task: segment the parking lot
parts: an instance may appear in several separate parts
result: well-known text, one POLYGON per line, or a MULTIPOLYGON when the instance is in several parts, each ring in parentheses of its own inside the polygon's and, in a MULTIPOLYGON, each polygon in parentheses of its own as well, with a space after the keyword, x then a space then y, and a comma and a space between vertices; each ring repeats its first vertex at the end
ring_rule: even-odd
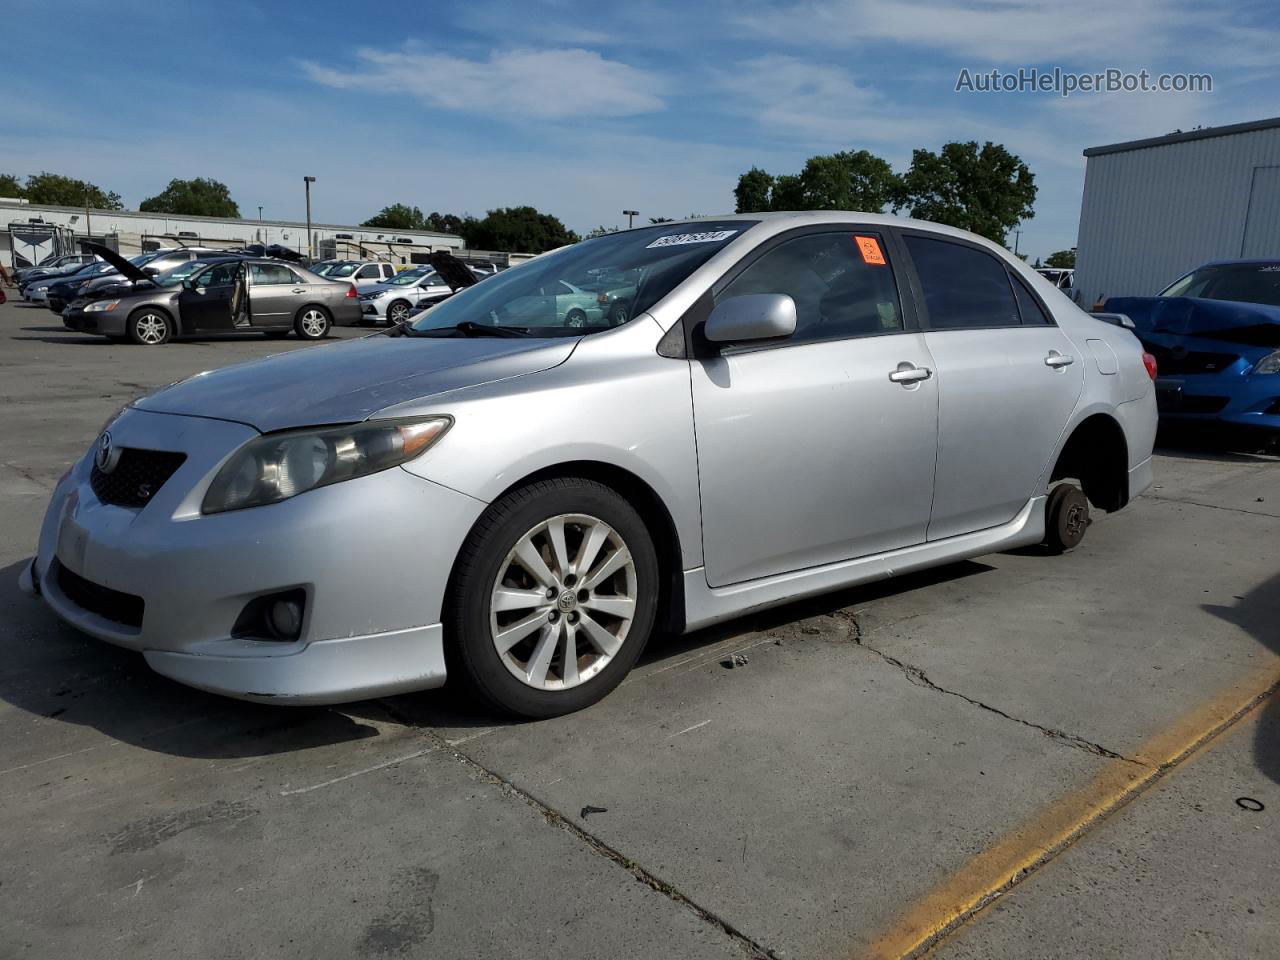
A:
POLYGON ((0 497, 0 789, 0 957, 663 957, 791 957, 1273 956, 1279 933, 1275 845, 1280 799, 1280 467, 1275 457, 1205 448, 1160 449, 1154 488, 1118 514, 1099 515, 1081 547, 1059 558, 1031 549, 996 555, 788 606, 681 638, 658 638, 620 689, 588 711, 541 723, 505 723, 446 690, 331 708, 276 708, 216 698, 151 675, 140 656, 79 635, 16 587, 54 483, 121 403, 176 378, 284 349, 331 349, 257 335, 139 349, 65 331, 49 310, 12 303, 0 306, 0 397, 5 402, 0 497))

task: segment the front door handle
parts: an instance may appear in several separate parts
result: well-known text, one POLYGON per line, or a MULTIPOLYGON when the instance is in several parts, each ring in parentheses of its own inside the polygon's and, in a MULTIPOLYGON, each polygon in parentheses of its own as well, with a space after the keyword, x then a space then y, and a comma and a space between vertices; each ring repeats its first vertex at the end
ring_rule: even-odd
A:
POLYGON ((1063 355, 1053 349, 1044 359, 1044 363, 1051 368, 1058 369, 1071 365, 1074 361, 1074 357, 1067 355, 1063 355))
POLYGON ((897 369, 889 373, 888 377, 890 381, 903 384, 909 384, 929 379, 932 375, 932 369, 921 367, 917 367, 908 362, 903 362, 898 365, 897 369))
POLYGON ((301 294, 307 292, 306 288, 295 288, 290 293, 297 294, 301 294))

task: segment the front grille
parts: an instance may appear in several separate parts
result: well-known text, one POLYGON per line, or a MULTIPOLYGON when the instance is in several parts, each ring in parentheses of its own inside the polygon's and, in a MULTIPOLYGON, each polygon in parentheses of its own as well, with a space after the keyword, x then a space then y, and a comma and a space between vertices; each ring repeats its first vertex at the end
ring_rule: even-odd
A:
POLYGON ((91 472, 90 483, 96 497, 103 503, 131 507, 144 507, 186 459, 183 453, 132 448, 124 448, 114 469, 109 473, 102 472, 95 461, 91 472))
POLYGON ((1229 367, 1239 359, 1237 354, 1194 351, 1186 351, 1180 348, 1170 348, 1148 343, 1147 348, 1156 358, 1161 375, 1180 375, 1219 372, 1229 367))
POLYGON ((69 570, 55 560, 55 577, 58 588, 66 598, 79 607, 113 622, 137 629, 141 627, 144 610, 144 600, 140 597, 121 592, 90 581, 69 570))

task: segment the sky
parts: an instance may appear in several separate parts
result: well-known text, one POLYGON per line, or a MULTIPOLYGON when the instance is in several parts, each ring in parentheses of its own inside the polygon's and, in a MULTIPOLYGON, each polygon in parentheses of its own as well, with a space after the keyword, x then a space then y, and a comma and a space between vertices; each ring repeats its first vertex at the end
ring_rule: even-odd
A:
POLYGON ((1280 28, 1272 2, 1200 0, 978 0, 964 4, 930 0, 636 0, 614 5, 571 0, 363 3, 150 0, 146 3, 7 0, 1 68, 6 94, 0 117, 0 173, 59 172, 117 191, 131 208, 176 177, 208 176, 226 182, 243 215, 302 219, 304 174, 311 176, 314 220, 355 224, 394 202, 460 214, 525 203, 556 215, 577 231, 624 224, 623 208, 666 217, 732 212, 737 176, 754 165, 775 174, 796 172, 812 154, 867 149, 905 171, 914 148, 936 150, 952 139, 1001 142, 1031 167, 1039 190, 1033 218, 1021 224, 1018 249, 1034 258, 1075 245, 1086 147, 1280 115, 1280 28), (1212 93, 957 93, 960 71, 1074 70, 1212 74, 1212 93))

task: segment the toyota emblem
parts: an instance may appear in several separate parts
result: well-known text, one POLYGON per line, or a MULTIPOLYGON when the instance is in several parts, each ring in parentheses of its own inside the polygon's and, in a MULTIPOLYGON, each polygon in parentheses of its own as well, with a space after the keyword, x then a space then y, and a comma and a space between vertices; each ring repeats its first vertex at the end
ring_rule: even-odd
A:
POLYGON ((120 450, 113 446, 111 434, 105 430, 99 439, 95 456, 95 464, 100 472, 108 474, 114 470, 120 458, 120 450))

